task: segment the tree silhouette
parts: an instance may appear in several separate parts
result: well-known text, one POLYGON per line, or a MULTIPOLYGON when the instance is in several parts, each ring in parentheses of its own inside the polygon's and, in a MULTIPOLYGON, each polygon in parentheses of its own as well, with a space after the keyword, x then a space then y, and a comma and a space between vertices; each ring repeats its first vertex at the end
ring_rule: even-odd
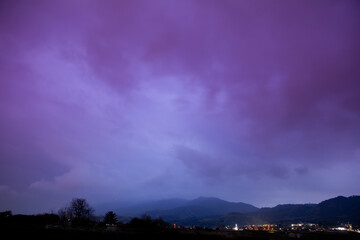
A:
POLYGON ((104 221, 107 224, 116 224, 117 222, 117 218, 115 213, 111 211, 107 212, 105 216, 104 221))
POLYGON ((70 210, 75 220, 76 219, 90 219, 94 211, 90 206, 85 199, 79 198, 74 198, 71 202, 70 206, 70 210))
POLYGON ((89 223, 90 220, 93 215, 94 210, 93 209, 84 198, 74 198, 68 207, 65 207, 59 210, 58 214, 60 218, 60 219, 63 223, 71 221, 74 224, 85 224, 89 223))

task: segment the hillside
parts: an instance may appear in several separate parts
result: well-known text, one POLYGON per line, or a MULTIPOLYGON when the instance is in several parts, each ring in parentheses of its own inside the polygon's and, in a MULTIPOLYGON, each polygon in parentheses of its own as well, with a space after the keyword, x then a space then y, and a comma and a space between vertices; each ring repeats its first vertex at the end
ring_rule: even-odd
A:
POLYGON ((246 214, 240 213, 233 213, 223 216, 219 221, 226 225, 239 224, 252 224, 275 223, 283 223, 306 222, 329 224, 329 225, 341 222, 349 222, 355 224, 360 224, 360 196, 344 197, 340 196, 338 197, 326 200, 318 204, 291 204, 281 205, 271 208, 262 208, 255 212, 246 214))
POLYGON ((232 225, 237 224, 241 225, 254 224, 281 223, 286 224, 300 222, 319 223, 329 225, 341 222, 350 222, 354 224, 360 224, 360 196, 356 196, 346 197, 340 196, 315 204, 284 204, 269 208, 257 208, 252 205, 240 202, 230 202, 217 198, 201 197, 190 201, 182 199, 172 199, 150 202, 134 206, 117 212, 121 216, 131 216, 135 217, 144 214, 151 216, 153 218, 157 218, 161 217, 166 221, 170 223, 177 223, 183 225, 193 225, 210 227, 232 225))
POLYGON ((173 221, 181 223, 191 223, 196 221, 200 219, 204 222, 204 219, 211 219, 215 217, 219 217, 232 212, 236 212, 247 213, 259 210, 252 205, 239 202, 240 203, 235 203, 226 201, 216 198, 209 198, 201 197, 185 203, 183 206, 167 210, 148 211, 146 214, 154 218, 161 217, 168 221, 173 221))

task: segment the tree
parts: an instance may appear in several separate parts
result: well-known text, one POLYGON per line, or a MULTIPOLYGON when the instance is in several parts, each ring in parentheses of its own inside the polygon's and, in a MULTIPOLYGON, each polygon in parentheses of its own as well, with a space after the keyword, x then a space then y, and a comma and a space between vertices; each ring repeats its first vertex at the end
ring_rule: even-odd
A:
POLYGON ((104 221, 107 224, 116 224, 117 222, 117 218, 115 213, 111 211, 107 212, 105 216, 104 221))
POLYGON ((64 207, 60 209, 59 208, 58 214, 60 218, 61 223, 68 223, 73 219, 71 211, 69 207, 64 207))
POLYGON ((93 209, 88 203, 85 199, 79 198, 74 198, 68 207, 65 207, 59 210, 58 213, 59 216, 61 221, 65 223, 70 221, 74 224, 85 224, 89 223, 90 220, 93 215, 94 210, 93 209))
POLYGON ((94 211, 90 206, 85 199, 79 198, 74 198, 71 202, 70 206, 70 210, 72 214, 74 219, 87 219, 89 220, 92 215, 94 211))

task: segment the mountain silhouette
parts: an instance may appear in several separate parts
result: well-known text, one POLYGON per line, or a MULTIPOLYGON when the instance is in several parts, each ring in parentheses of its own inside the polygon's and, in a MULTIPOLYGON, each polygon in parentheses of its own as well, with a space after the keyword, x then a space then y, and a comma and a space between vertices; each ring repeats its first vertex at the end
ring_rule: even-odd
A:
POLYGON ((194 225, 210 227, 216 226, 257 224, 280 223, 286 224, 300 222, 317 223, 329 225, 340 223, 347 223, 360 224, 360 196, 355 196, 347 197, 339 196, 334 198, 323 201, 318 204, 283 204, 270 208, 258 208, 252 205, 240 202, 229 202, 218 198, 210 197, 200 197, 193 200, 175 199, 170 199, 150 202, 133 206, 117 213, 121 215, 134 216, 138 216, 145 214, 155 218, 162 217, 165 221, 186 225, 194 225))
POLYGON ((347 221, 360 223, 360 196, 352 196, 347 198, 342 196, 338 196, 338 197, 323 201, 313 208, 311 214, 317 216, 320 220, 325 221, 334 221, 343 222, 347 221))
POLYGON ((347 223, 360 224, 360 196, 356 196, 346 197, 340 196, 338 197, 326 200, 317 204, 289 204, 281 205, 271 208, 262 208, 255 212, 246 214, 240 213, 230 213, 220 218, 217 223, 226 225, 239 224, 255 224, 278 223, 292 223, 300 222, 319 223, 329 225, 340 223, 347 223))
POLYGON ((233 212, 250 213, 259 209, 249 204, 238 202, 239 203, 230 202, 216 198, 211 198, 201 197, 188 202, 183 205, 179 207, 167 210, 148 211, 146 214, 154 218, 161 217, 170 222, 175 222, 186 225, 193 224, 199 220, 202 222, 207 222, 203 219, 209 219, 213 222, 214 217, 220 217, 226 214, 233 212))

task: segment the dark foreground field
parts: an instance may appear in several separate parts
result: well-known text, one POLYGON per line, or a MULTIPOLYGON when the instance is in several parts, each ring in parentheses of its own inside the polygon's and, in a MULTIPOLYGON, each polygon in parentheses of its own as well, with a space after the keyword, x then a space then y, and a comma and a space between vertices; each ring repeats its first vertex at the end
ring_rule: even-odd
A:
POLYGON ((191 239, 244 239, 271 239, 275 240, 288 239, 308 239, 341 240, 360 239, 360 234, 356 233, 342 232, 309 232, 294 234, 279 232, 275 233, 261 232, 223 232, 207 230, 189 230, 167 229, 145 229, 124 227, 114 231, 108 231, 104 229, 68 228, 55 228, 49 229, 34 227, 36 228, 23 227, 19 228, 14 226, 12 227, 1 228, 1 235, 8 236, 7 239, 85 239, 89 240, 94 239, 117 239, 121 240, 132 239, 191 239))
POLYGON ((84 219, 74 219, 71 221, 63 221, 59 216, 54 214, 32 215, 11 215, 11 212, 4 212, 0 217, 0 239, 60 239, 64 240, 73 239, 100 240, 108 240, 113 239, 122 240, 167 239, 171 240, 194 239, 203 239, 207 240, 218 239, 242 239, 240 240, 253 239, 282 240, 291 239, 302 239, 345 240, 360 239, 360 234, 353 232, 275 232, 273 233, 265 231, 237 231, 215 230, 199 228, 195 229, 178 229, 160 219, 152 219, 148 216, 141 219, 133 218, 130 222, 125 224, 120 222, 109 224, 105 222, 97 222, 84 219))

